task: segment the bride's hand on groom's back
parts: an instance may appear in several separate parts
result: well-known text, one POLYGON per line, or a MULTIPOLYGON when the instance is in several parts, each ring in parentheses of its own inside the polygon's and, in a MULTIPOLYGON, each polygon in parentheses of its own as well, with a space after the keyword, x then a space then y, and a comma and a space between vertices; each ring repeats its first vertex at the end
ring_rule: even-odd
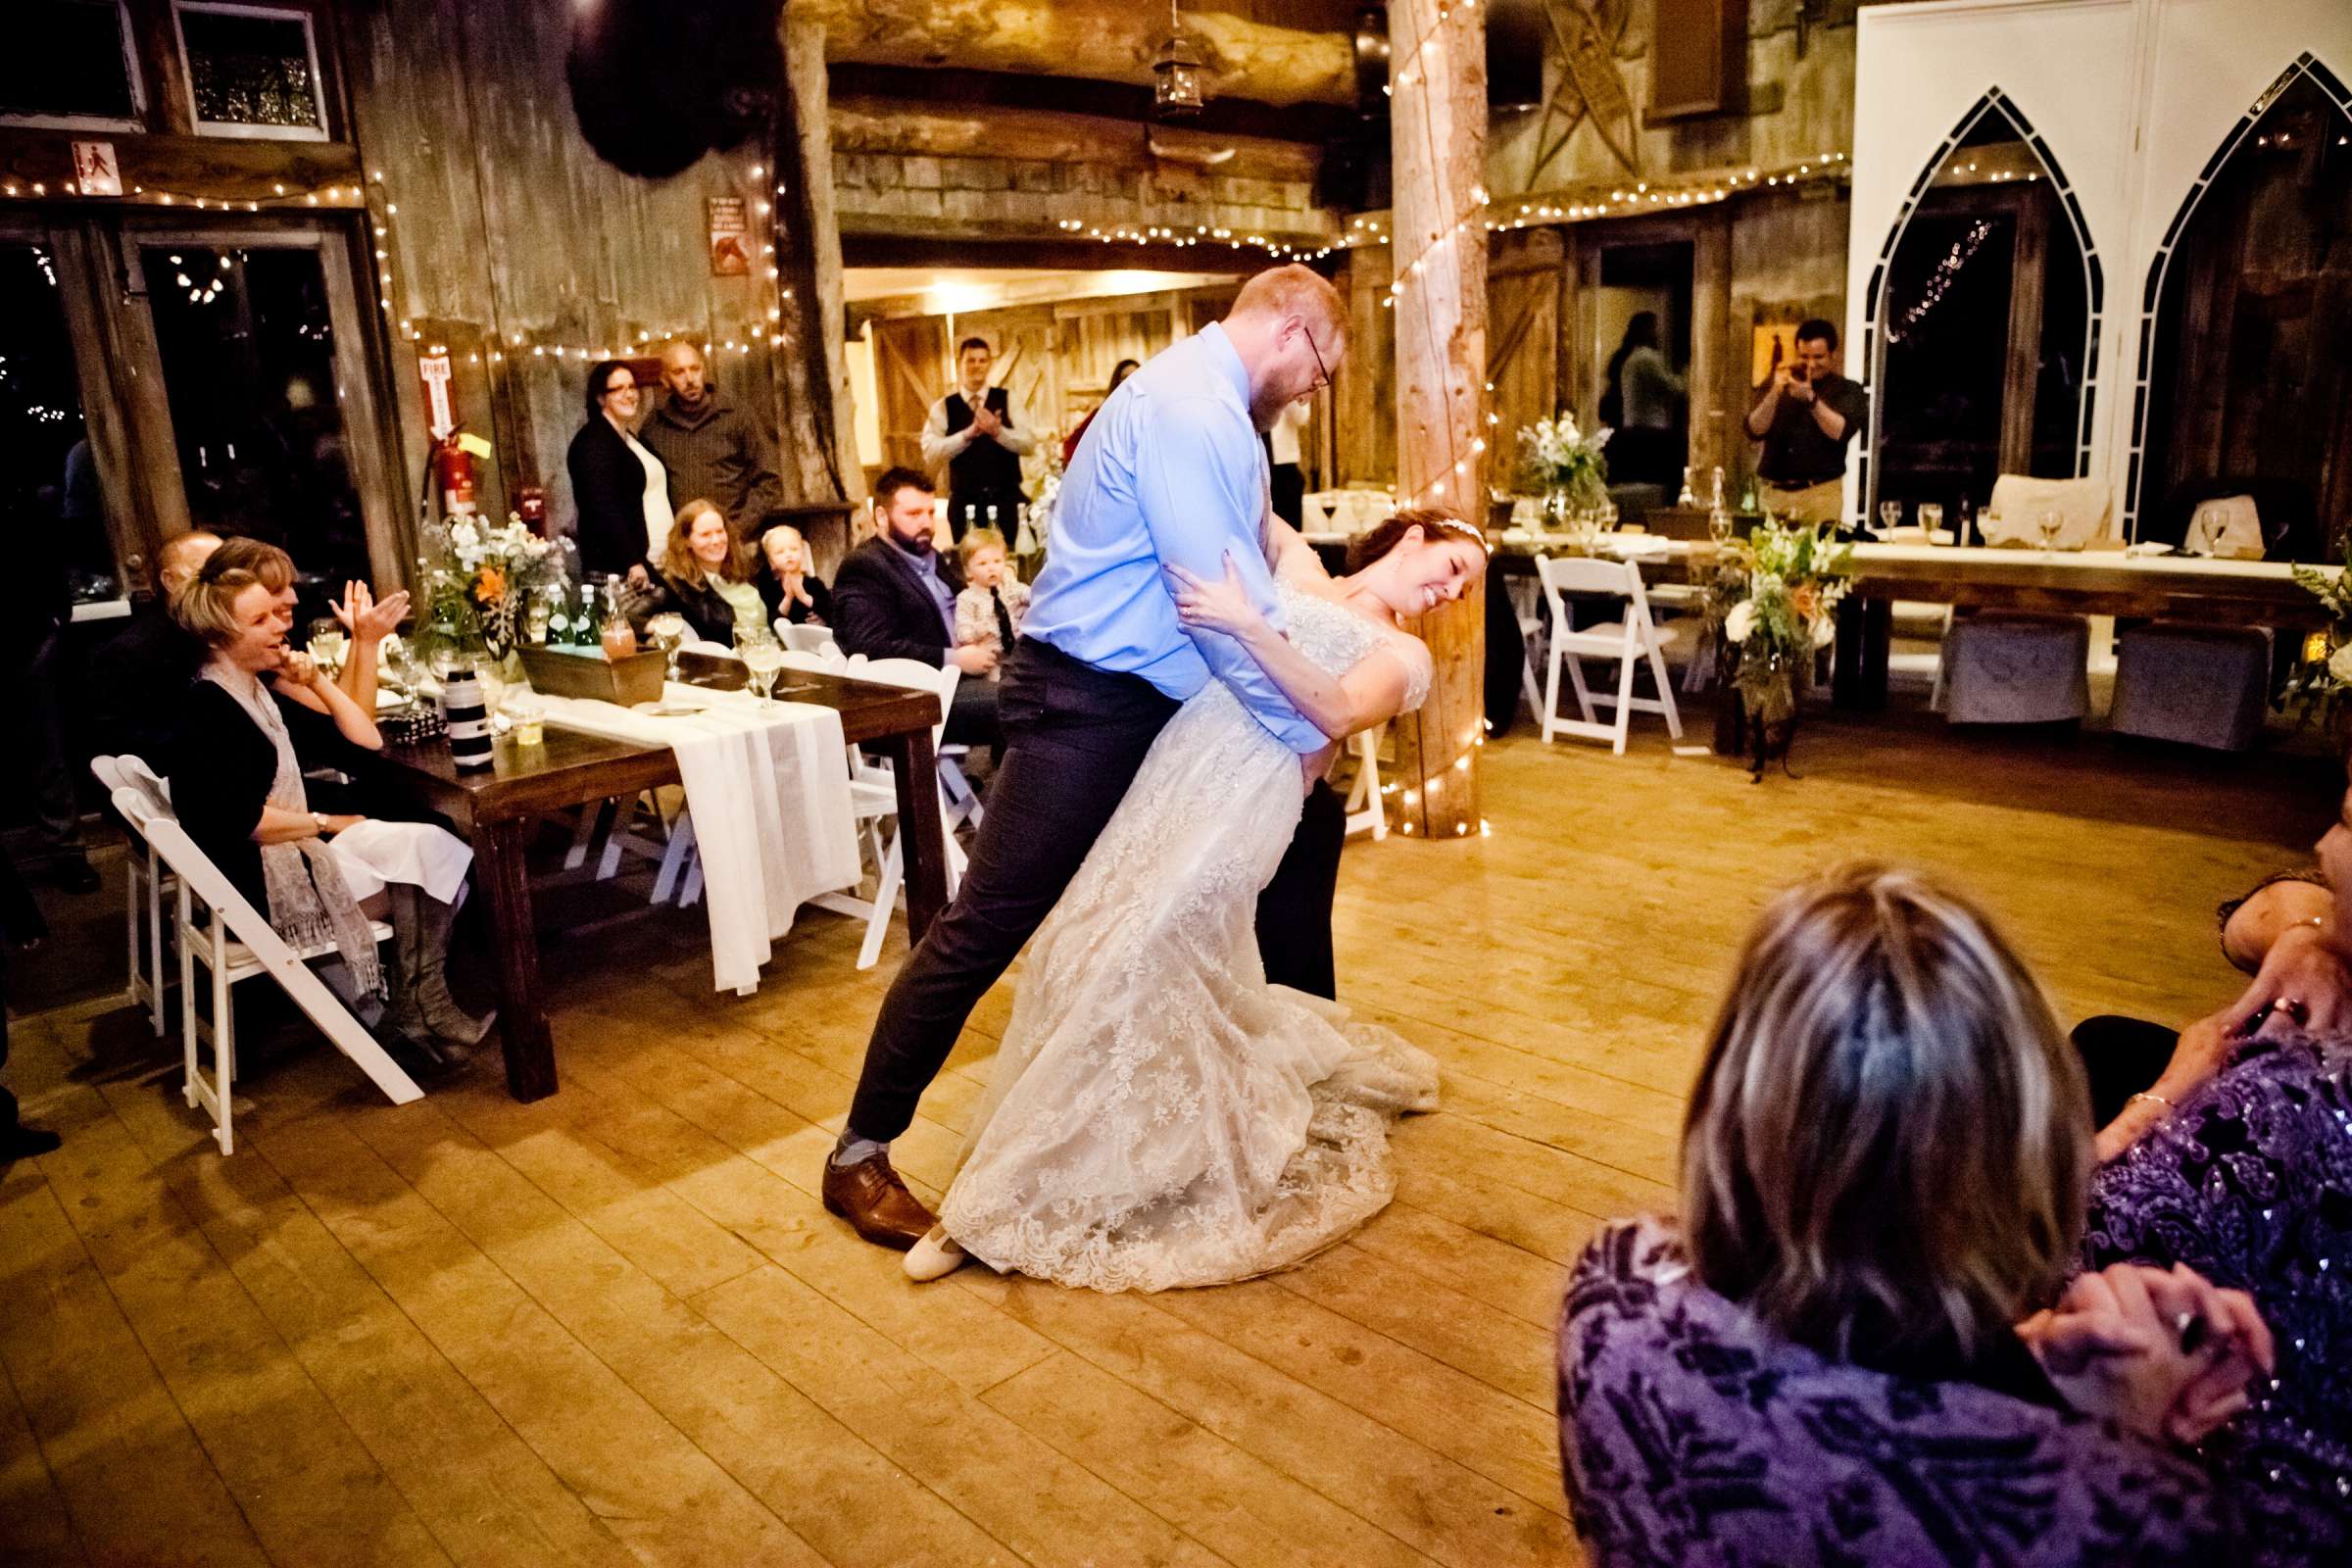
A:
POLYGON ((1172 563, 1164 567, 1172 581, 1179 621, 1188 630, 1206 629, 1239 636, 1265 624, 1263 614, 1250 599, 1230 551, 1224 559, 1225 573, 1222 582, 1211 582, 1172 563))

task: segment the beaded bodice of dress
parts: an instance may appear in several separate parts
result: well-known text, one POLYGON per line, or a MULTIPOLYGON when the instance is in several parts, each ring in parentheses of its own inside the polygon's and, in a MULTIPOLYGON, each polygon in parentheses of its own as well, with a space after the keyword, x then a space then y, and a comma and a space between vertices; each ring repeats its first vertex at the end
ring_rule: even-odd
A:
POLYGON ((1336 600, 1284 585, 1278 591, 1287 636, 1294 646, 1319 667, 1335 675, 1343 675, 1377 649, 1387 646, 1405 664, 1408 680, 1403 711, 1413 711, 1426 699, 1433 666, 1425 646, 1400 632, 1387 631, 1336 600))

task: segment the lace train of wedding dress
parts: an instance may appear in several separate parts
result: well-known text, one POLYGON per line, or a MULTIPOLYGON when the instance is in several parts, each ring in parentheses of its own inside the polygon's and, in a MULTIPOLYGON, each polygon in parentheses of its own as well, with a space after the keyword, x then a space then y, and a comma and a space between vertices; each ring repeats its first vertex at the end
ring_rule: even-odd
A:
MULTIPOLYGON (((1212 681, 1169 721, 1073 882, 1032 943, 990 1090, 975 1115, 963 1162, 939 1212, 948 1235, 994 1268, 1103 1291, 1155 1290, 1232 1282, 1295 1264, 1344 1238, 1387 1204, 1396 1187, 1386 1134, 1393 1115, 1435 1107, 1439 1075, 1433 1058, 1385 1028, 1351 1021, 1339 1005, 1266 982, 1254 933, 1255 903, 1291 842, 1301 808, 1297 757, 1253 720, 1222 684, 1212 681)), ((1333 601, 1285 589, 1281 598, 1293 645, 1334 674, 1384 649, 1408 668, 1408 710, 1426 696, 1431 662, 1420 642, 1381 628, 1333 601)))

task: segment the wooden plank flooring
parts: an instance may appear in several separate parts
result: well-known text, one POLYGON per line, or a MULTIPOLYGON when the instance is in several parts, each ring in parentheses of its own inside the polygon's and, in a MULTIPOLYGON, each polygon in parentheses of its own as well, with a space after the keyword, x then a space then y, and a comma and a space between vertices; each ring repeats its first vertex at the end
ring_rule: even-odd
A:
MULTIPOLYGON (((488 1062, 407 1107, 387 1107, 323 1048, 247 1064, 237 1156, 223 1161, 174 1088, 175 1060, 124 1013, 21 1020, 12 1081, 66 1149, 0 1173, 0 1560, 15 1564, 1207 1564, 1487 1565, 1577 1561, 1554 1453, 1549 1331, 1564 1267, 1601 1217, 1669 1203, 1682 1098, 1735 945, 1758 902, 1779 883, 1851 854, 1912 860, 1963 879, 2007 922, 2068 1017, 2111 1009, 2176 1020, 2216 1006, 2233 988, 2212 939, 2212 905, 2298 857, 2331 814, 2332 765, 2301 755, 2217 760, 2121 750, 2110 741, 1954 737, 1901 714, 1872 725, 1813 724, 1788 779, 1672 755, 1653 732, 1629 757, 1511 739, 1487 753, 1488 838, 1349 847, 1338 919, 1344 992, 1440 1055, 1445 1107, 1398 1130, 1399 1200, 1359 1236, 1292 1273, 1220 1291, 1108 1298, 973 1271, 921 1290, 821 1210, 815 1191, 890 965, 858 975, 850 922, 809 914, 751 1000, 711 993, 700 912, 649 914, 548 949, 564 1092, 517 1106, 488 1062)), ((945 1182, 1009 1007, 1009 985, 987 1000, 900 1151, 902 1169, 931 1194, 945 1182)))

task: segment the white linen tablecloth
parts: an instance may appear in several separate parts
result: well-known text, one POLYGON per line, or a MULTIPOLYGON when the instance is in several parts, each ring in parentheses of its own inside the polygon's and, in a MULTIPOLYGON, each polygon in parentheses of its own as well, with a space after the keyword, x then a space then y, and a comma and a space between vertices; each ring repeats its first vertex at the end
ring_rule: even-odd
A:
POLYGON ((713 958, 714 988, 746 994, 756 988, 774 940, 788 933, 800 906, 818 895, 857 885, 861 872, 851 804, 843 728, 836 710, 781 701, 762 710, 752 695, 672 684, 665 688, 664 705, 697 709, 690 716, 656 716, 596 700, 541 696, 547 723, 639 744, 669 745, 677 759, 701 858, 713 958))

